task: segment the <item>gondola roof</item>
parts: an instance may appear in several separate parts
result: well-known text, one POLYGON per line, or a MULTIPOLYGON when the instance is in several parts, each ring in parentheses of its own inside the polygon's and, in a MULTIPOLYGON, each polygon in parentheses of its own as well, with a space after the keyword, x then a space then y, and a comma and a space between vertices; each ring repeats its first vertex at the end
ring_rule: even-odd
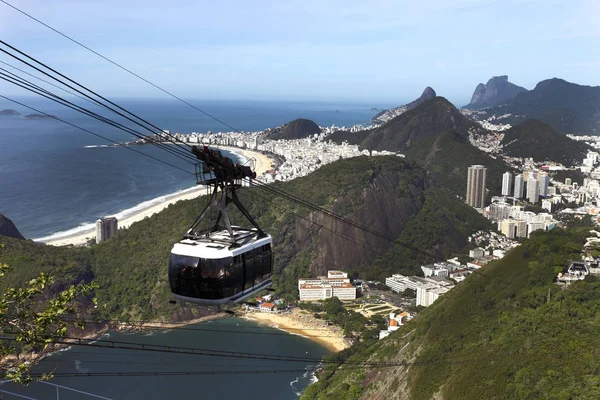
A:
POLYGON ((172 253, 187 256, 214 259, 239 255, 260 246, 271 243, 272 240, 270 235, 260 238, 256 229, 246 229, 235 227, 234 234, 236 238, 237 246, 231 247, 231 238, 228 231, 225 229, 219 231, 213 232, 207 237, 203 235, 196 238, 184 238, 173 246, 172 253))

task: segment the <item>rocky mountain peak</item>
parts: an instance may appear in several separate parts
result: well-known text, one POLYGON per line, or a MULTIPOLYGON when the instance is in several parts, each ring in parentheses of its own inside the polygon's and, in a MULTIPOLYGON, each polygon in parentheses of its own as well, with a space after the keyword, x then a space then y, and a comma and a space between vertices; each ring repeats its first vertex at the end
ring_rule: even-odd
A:
POLYGON ((463 108, 478 109, 495 106, 507 103, 511 100, 518 94, 527 90, 508 81, 508 75, 501 75, 499 76, 494 76, 488 80, 487 84, 479 83, 476 87, 470 103, 463 108))

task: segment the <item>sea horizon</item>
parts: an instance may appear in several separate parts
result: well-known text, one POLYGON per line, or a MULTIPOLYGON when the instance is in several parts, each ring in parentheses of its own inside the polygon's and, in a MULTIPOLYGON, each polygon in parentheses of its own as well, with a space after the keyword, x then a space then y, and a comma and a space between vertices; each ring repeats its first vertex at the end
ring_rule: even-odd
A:
MULTIPOLYGON (((119 147, 103 147, 107 142, 57 121, 49 119, 30 120, 17 116, 1 116, 0 148, 6 149, 6 156, 0 160, 0 184, 5 190, 0 191, 0 212, 10 218, 25 237, 37 240, 68 236, 86 230, 100 217, 128 215, 183 190, 189 190, 195 186, 195 179, 190 175, 119 147)), ((297 118, 309 118, 321 126, 366 124, 375 113, 371 104, 346 103, 345 107, 327 102, 313 104, 306 102, 235 102, 225 101, 220 104, 207 104, 204 109, 237 129, 249 132, 278 126, 297 118)), ((231 131, 217 122, 186 106, 175 101, 140 100, 131 103, 123 102, 124 107, 164 129, 180 133, 231 131)), ((116 141, 121 142, 132 140, 131 136, 99 122, 47 101, 41 101, 33 106, 116 141)), ((153 146, 139 146, 135 149, 169 162, 192 173, 194 167, 153 146)), ((30 113, 3 100, 0 107, 14 109, 24 114, 30 113)))

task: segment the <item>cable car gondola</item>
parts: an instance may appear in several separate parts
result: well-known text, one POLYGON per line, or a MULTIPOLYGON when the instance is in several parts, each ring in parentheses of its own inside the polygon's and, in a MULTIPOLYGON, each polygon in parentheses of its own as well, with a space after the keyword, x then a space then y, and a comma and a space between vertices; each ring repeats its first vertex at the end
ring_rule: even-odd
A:
POLYGON ((174 245, 171 252, 168 275, 171 292, 175 299, 198 304, 215 306, 239 302, 272 285, 273 258, 272 251, 272 238, 260 228, 239 200, 235 189, 241 188, 243 179, 252 179, 257 176, 250 167, 234 164, 231 159, 222 156, 220 151, 212 150, 205 146, 201 150, 194 146, 192 152, 202 161, 196 166, 197 183, 212 187, 212 194, 208 204, 182 239, 174 245), (232 202, 254 227, 250 228, 231 225, 227 208, 232 202), (218 205, 219 212, 215 224, 210 228, 199 231, 198 227, 210 208, 218 205))

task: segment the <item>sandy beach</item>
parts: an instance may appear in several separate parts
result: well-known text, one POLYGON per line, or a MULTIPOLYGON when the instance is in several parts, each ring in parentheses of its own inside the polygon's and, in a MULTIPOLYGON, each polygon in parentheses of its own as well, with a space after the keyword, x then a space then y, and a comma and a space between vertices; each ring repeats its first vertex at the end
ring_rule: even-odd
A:
MULTIPOLYGON (((157 213, 165 209, 170 205, 183 200, 190 200, 206 194, 206 186, 195 186, 173 194, 162 196, 149 202, 149 205, 124 216, 117 214, 112 216, 117 216, 119 228, 127 229, 134 223, 140 221, 157 213)), ((83 230, 79 230, 71 234, 65 231, 65 235, 53 235, 46 238, 35 239, 33 240, 55 246, 64 246, 71 245, 78 246, 85 245, 90 239, 95 238, 95 227, 90 227, 90 229, 83 230)), ((264 154, 251 150, 232 147, 219 146, 219 149, 226 150, 237 154, 248 160, 255 159, 255 170, 259 179, 266 172, 272 168, 273 160, 264 154)))
POLYGON ((338 352, 349 347, 349 345, 344 339, 343 331, 338 327, 330 325, 326 325, 325 321, 315 319, 310 313, 296 308, 289 312, 283 313, 250 312, 245 314, 245 317, 256 322, 277 328, 293 334, 297 334, 318 342, 333 352, 338 352))

